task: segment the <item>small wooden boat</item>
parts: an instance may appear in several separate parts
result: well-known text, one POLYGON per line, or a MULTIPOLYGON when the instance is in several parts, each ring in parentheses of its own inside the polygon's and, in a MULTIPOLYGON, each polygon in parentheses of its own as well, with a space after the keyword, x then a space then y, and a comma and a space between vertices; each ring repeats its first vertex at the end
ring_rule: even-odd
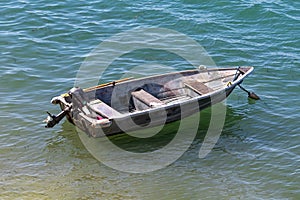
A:
POLYGON ((213 104, 223 101, 234 89, 237 85, 241 84, 245 77, 253 71, 253 67, 217 68, 207 68, 201 65, 198 69, 182 71, 136 79, 129 78, 116 81, 85 89, 77 88, 72 88, 68 93, 55 97, 50 101, 54 104, 59 104, 62 111, 57 115, 53 115, 48 112, 49 116, 46 120, 46 127, 53 127, 62 119, 66 116, 69 121, 90 136, 95 137, 100 137, 106 135, 110 135, 161 125, 178 120, 191 115, 213 104))

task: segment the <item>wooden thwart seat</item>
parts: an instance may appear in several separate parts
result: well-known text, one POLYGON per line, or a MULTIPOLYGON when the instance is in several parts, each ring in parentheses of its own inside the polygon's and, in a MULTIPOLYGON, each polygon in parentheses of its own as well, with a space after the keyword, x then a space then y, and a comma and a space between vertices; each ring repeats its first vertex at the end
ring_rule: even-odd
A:
POLYGON ((141 90, 135 91, 131 93, 133 97, 137 99, 145 104, 150 107, 153 107, 165 104, 157 98, 152 95, 144 90, 142 88, 141 90))
POLYGON ((195 80, 188 80, 184 82, 185 86, 186 86, 191 89, 197 93, 201 95, 206 94, 212 91, 214 91, 203 83, 195 80))
POLYGON ((91 109, 98 113, 104 117, 108 118, 109 119, 115 118, 121 115, 121 113, 120 113, 105 103, 99 100, 96 101, 98 102, 94 102, 89 105, 91 109))

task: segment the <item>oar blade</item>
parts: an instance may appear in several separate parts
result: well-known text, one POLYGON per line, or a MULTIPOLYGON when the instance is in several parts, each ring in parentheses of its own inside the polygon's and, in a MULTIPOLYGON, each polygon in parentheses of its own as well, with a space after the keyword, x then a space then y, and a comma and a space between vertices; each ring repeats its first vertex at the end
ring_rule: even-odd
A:
POLYGON ((249 92, 248 95, 249 98, 256 100, 260 100, 260 97, 253 92, 249 92))

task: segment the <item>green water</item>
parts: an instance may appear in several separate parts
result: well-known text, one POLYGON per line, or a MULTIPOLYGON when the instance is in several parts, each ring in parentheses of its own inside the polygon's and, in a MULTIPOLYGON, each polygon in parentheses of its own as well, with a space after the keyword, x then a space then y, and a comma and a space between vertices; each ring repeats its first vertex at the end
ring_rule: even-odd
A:
MULTIPOLYGON (((300 199, 300 145, 299 125, 300 107, 299 99, 300 17, 300 3, 296 1, 266 0, 212 1, 178 0, 168 3, 160 1, 74 1, 56 2, 44 0, 32 1, 4 1, 0 4, 0 64, 0 129, 0 199, 246 199, 300 199), (53 129, 45 129, 42 123, 46 110, 56 113, 59 109, 49 103, 51 98, 70 89, 74 84, 77 72, 85 58, 100 42, 114 35, 138 27, 155 27, 171 29, 187 35, 203 46, 218 66, 250 65, 255 67, 255 72, 243 84, 258 94, 263 100, 255 102, 249 101, 242 91, 236 89, 227 101, 226 121, 221 135, 213 150, 203 159, 198 159, 198 153, 206 132, 210 116, 210 109, 201 112, 201 120, 197 136, 187 152, 175 162, 169 166, 160 170, 143 174, 130 174, 111 169, 95 159, 84 147, 74 127, 69 123, 64 121, 53 129)), ((184 69, 190 67, 181 58, 173 59, 174 55, 168 54, 161 56, 156 52, 127 55, 113 65, 122 64, 115 68, 111 67, 105 81, 117 79, 132 66, 157 60, 162 64, 184 69)), ((137 76, 159 73, 159 69, 138 71, 137 76)), ((162 134, 162 141, 152 145, 162 145, 170 136, 162 134)), ((126 136, 119 135, 112 140, 118 141, 129 140, 126 136)), ((176 123, 169 125, 167 132, 176 127, 176 123)), ((144 148, 137 143, 135 148, 144 148)))

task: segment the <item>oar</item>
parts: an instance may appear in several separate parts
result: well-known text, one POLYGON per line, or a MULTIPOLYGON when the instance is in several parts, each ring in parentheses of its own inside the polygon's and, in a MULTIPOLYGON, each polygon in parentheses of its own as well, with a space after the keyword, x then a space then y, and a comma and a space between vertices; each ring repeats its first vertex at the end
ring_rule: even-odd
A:
MULTIPOLYGON (((116 85, 114 84, 122 82, 129 80, 133 78, 134 77, 129 77, 127 78, 126 78, 110 82, 106 83, 91 87, 83 89, 84 92, 87 92, 101 88, 112 84, 112 85, 116 85)), ((67 97, 70 95, 67 93, 65 93, 60 95, 63 97, 67 97)))
POLYGON ((255 100, 259 100, 261 98, 253 92, 250 92, 243 87, 239 84, 238 85, 241 89, 247 93, 248 93, 248 97, 255 100))
POLYGON ((122 82, 129 80, 133 78, 134 77, 129 77, 127 78, 126 78, 110 82, 106 83, 91 87, 83 89, 84 92, 86 92, 98 89, 112 84, 112 85, 116 85, 114 84, 122 82))

